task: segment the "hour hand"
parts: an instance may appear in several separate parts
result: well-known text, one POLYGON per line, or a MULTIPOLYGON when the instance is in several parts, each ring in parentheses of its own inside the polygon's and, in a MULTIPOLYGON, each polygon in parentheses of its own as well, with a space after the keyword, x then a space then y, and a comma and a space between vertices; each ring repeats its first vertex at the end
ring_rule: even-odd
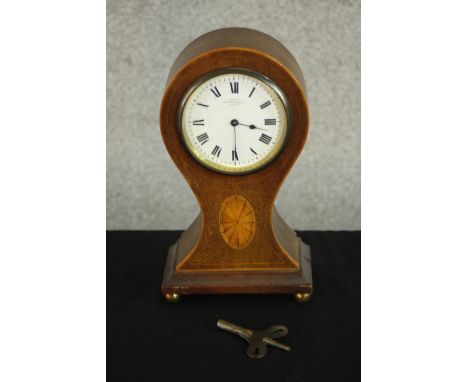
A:
POLYGON ((251 129, 255 129, 267 131, 267 129, 261 128, 258 127, 253 124, 247 125, 248 124, 237 123, 240 125, 248 127, 251 129))
POLYGON ((249 128, 252 129, 256 129, 261 130, 268 131, 268 129, 262 128, 260 128, 252 124, 253 125, 249 125, 249 128))

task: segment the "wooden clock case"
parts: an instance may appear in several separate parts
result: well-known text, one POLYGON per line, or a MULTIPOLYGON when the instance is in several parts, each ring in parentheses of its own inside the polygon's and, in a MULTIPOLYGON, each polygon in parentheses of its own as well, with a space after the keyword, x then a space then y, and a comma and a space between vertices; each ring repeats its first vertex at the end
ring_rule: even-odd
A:
POLYGON ((304 302, 310 298, 312 291, 312 280, 310 250, 280 216, 274 205, 275 198, 283 181, 303 148, 308 133, 308 113, 305 82, 300 67, 289 51, 279 42, 266 34, 245 28, 227 28, 208 33, 196 39, 182 51, 171 68, 160 111, 160 126, 163 140, 171 157, 195 194, 201 209, 200 215, 173 246, 169 249, 161 289, 162 294, 167 301, 176 302, 183 294, 254 293, 293 293, 297 301, 304 302), (287 100, 289 135, 281 152, 269 165, 255 172, 242 175, 227 175, 206 168, 191 155, 181 138, 179 123, 181 102, 196 81, 209 74, 224 69, 243 69, 259 73, 274 82, 282 91, 287 100), (246 240, 231 243, 226 235, 227 219, 237 219, 230 212, 238 207, 246 217, 249 224, 244 231, 246 240))

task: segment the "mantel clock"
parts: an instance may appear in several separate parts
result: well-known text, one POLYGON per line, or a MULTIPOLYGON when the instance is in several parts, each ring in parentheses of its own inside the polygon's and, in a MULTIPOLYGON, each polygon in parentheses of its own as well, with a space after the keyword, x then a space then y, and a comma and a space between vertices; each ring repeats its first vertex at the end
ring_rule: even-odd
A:
POLYGON ((160 110, 160 123, 161 133, 169 154, 195 194, 201 209, 199 216, 168 251, 161 291, 167 301, 176 302, 183 294, 222 293, 290 293, 300 302, 308 301, 312 292, 310 250, 280 216, 274 205, 275 198, 284 179, 296 160, 305 143, 308 129, 308 111, 303 74, 296 60, 282 44, 264 33, 244 28, 227 28, 208 33, 191 42, 180 54, 172 66, 160 110))

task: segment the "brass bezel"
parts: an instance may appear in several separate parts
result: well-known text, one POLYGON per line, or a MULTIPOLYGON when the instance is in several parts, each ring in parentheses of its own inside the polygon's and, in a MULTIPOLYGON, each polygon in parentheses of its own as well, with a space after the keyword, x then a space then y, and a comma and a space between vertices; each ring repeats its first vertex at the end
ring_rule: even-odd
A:
POLYGON ((197 161, 210 170, 227 175, 243 175, 258 171, 272 163, 278 156, 287 142, 291 124, 291 113, 287 99, 282 91, 276 83, 266 76, 260 73, 251 70, 239 68, 225 68, 213 71, 201 77, 193 83, 183 97, 178 109, 178 127, 183 143, 191 154, 197 161), (183 118, 185 111, 185 107, 189 98, 198 87, 205 82, 214 77, 231 73, 234 74, 244 74, 263 82, 272 89, 279 99, 283 106, 286 119, 286 126, 282 142, 275 147, 265 158, 260 161, 248 166, 244 166, 242 171, 232 171, 231 167, 227 170, 226 166, 219 165, 210 161, 200 154, 190 141, 183 126, 183 118))

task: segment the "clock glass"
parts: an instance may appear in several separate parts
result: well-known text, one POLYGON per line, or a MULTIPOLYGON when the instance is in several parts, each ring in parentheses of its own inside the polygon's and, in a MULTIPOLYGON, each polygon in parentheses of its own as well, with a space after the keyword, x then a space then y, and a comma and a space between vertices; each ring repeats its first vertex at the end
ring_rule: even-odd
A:
POLYGON ((214 75, 199 82, 190 90, 181 105, 181 118, 180 125, 184 143, 195 158, 210 169, 231 174, 242 174, 257 170, 268 164, 278 155, 286 140, 288 125, 286 100, 280 89, 267 78, 256 73, 244 71, 231 71, 227 73, 214 75))

